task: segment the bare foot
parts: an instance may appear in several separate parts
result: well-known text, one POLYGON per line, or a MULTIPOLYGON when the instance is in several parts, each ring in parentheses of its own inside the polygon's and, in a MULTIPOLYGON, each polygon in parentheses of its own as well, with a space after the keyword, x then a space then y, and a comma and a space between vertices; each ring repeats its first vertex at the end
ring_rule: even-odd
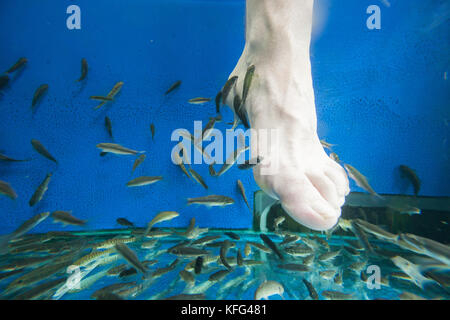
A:
POLYGON ((252 129, 251 138, 251 149, 252 157, 259 156, 263 158, 261 165, 254 168, 254 177, 258 185, 272 197, 279 199, 284 209, 298 222, 312 229, 319 230, 327 230, 336 224, 341 212, 341 208, 349 191, 349 183, 345 170, 338 164, 327 156, 316 133, 317 124, 309 54, 309 48, 312 20, 313 0, 286 0, 282 2, 270 0, 247 0, 247 24, 245 48, 235 68, 229 77, 238 76, 238 80, 224 101, 233 110, 234 99, 237 94, 242 98, 244 79, 248 68, 253 65, 255 69, 246 100, 242 107, 245 111, 252 129), (272 129, 278 134, 278 139, 265 143, 262 132, 267 131, 269 136, 272 129))

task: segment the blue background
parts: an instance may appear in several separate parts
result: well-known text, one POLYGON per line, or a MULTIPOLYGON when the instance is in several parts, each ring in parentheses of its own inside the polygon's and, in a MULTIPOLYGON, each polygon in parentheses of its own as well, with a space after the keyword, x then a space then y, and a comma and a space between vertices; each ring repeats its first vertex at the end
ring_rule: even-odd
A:
MULTIPOLYGON (((88 220, 88 229, 117 227, 116 219, 124 216, 139 226, 146 224, 160 210, 175 210, 181 213, 179 217, 160 226, 185 226, 193 215, 200 226, 227 228, 249 228, 253 218, 238 193, 236 179, 243 180, 251 206, 253 192, 259 190, 250 171, 243 172, 234 167, 220 178, 209 177, 207 165, 195 165, 194 169, 202 175, 210 188, 208 192, 184 176, 178 167, 171 163, 170 154, 175 143, 170 141, 171 132, 178 127, 193 130, 193 120, 206 120, 215 114, 214 104, 190 105, 186 100, 199 96, 214 97, 225 81, 240 56, 244 43, 245 1, 100 0, 90 1, 4 0, 0 2, 0 68, 7 70, 19 57, 26 56, 29 61, 25 69, 14 76, 0 98, 0 152, 15 158, 34 158, 28 163, 0 163, 0 179, 9 182, 20 196, 15 201, 0 196, 0 233, 11 232, 24 220, 39 212, 72 209, 74 216, 88 220), (153 185, 140 188, 126 188, 125 183, 130 180, 134 156, 100 156, 95 144, 111 141, 103 125, 106 114, 113 122, 114 142, 138 150, 146 150, 147 158, 134 175, 162 175, 165 179, 153 185), (186 205, 186 197, 223 193, 236 199, 235 205, 215 209, 186 205), (95 111, 96 102, 89 99, 90 95, 106 95, 118 80, 125 83, 115 101, 95 111), (49 171, 54 173, 44 200, 32 208, 28 206, 28 200, 49 171), (81 7, 81 30, 67 30, 66 25, 66 7, 75 3, 81 7), (31 139, 39 139, 59 161, 57 165, 37 154, 29 143, 31 139), (34 91, 43 82, 51 86, 33 116, 30 107, 34 91), (89 65, 88 79, 81 83, 74 82, 80 75, 80 59, 85 57, 89 65), (163 94, 175 80, 182 80, 181 87, 166 98, 163 94), (154 121, 157 135, 152 142, 149 126, 154 121)), ((343 161, 352 164, 368 177, 374 189, 380 193, 412 193, 411 187, 399 178, 398 165, 406 164, 415 169, 422 180, 421 195, 449 196, 449 84, 444 75, 449 69, 449 1, 393 0, 388 8, 379 1, 342 0, 338 1, 316 1, 315 13, 324 21, 315 26, 311 55, 320 137, 336 145, 335 150, 343 161), (373 3, 381 7, 381 30, 368 30, 366 8, 373 3)), ((230 128, 225 123, 232 120, 231 111, 223 109, 224 121, 216 125, 220 129, 230 128)), ((41 232, 57 228, 48 220, 34 230, 41 232)), ((352 190, 362 191, 352 183, 352 190)), ((74 231, 80 227, 65 227, 74 231)))

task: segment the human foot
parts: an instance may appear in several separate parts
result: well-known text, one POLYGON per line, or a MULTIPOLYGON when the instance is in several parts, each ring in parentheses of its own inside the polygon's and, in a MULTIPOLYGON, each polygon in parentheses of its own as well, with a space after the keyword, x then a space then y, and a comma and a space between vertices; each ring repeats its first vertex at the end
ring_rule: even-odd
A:
POLYGON ((254 168, 254 177, 258 185, 267 193, 280 201, 284 209, 298 222, 314 230, 327 230, 337 223, 345 197, 349 192, 349 182, 344 169, 328 157, 321 144, 316 131, 317 124, 309 56, 309 47, 312 19, 312 0, 286 0, 281 4, 272 0, 247 0, 247 21, 246 44, 240 59, 230 77, 237 76, 237 81, 223 102, 233 109, 235 95, 242 97, 245 76, 249 67, 254 66, 255 70, 245 103, 241 106, 247 115, 251 128, 251 157, 262 157, 262 163, 254 168), (271 137, 269 142, 265 141, 264 134, 271 137), (277 139, 271 133, 276 133, 277 139))

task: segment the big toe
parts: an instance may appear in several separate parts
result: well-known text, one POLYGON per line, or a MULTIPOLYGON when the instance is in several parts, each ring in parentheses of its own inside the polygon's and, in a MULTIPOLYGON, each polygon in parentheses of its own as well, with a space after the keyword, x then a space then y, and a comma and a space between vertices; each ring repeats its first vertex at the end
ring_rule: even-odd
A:
POLYGON ((332 228, 337 222, 340 216, 341 212, 339 203, 340 201, 338 197, 333 195, 333 190, 328 181, 321 183, 315 176, 316 184, 315 186, 306 175, 301 178, 296 180, 290 179, 290 181, 284 184, 283 188, 280 188, 277 193, 283 207, 291 217, 299 223, 304 225, 314 230, 322 231, 332 228), (327 200, 324 196, 329 197, 327 200), (330 197, 332 201, 329 201, 330 197))

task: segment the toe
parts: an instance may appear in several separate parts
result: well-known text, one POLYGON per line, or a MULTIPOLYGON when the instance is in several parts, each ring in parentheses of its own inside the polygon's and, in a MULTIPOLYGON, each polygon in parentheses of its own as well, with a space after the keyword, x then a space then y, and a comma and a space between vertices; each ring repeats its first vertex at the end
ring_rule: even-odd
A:
POLYGON ((331 160, 327 166, 325 170, 325 175, 332 180, 335 185, 337 192, 340 197, 344 197, 349 194, 350 191, 349 186, 349 181, 347 175, 345 171, 340 165, 335 162, 331 160))
POLYGON ((306 174, 311 183, 325 200, 329 203, 331 207, 338 208, 340 207, 339 203, 340 201, 336 187, 335 183, 328 177, 325 174, 317 172, 311 172, 306 174))
POLYGON ((283 207, 292 218, 298 222, 314 230, 326 230, 335 225, 340 215, 340 207, 336 208, 329 204, 322 196, 313 184, 305 176, 294 181, 290 180, 289 182, 285 180, 283 187, 279 188, 277 193, 281 202, 283 207))

